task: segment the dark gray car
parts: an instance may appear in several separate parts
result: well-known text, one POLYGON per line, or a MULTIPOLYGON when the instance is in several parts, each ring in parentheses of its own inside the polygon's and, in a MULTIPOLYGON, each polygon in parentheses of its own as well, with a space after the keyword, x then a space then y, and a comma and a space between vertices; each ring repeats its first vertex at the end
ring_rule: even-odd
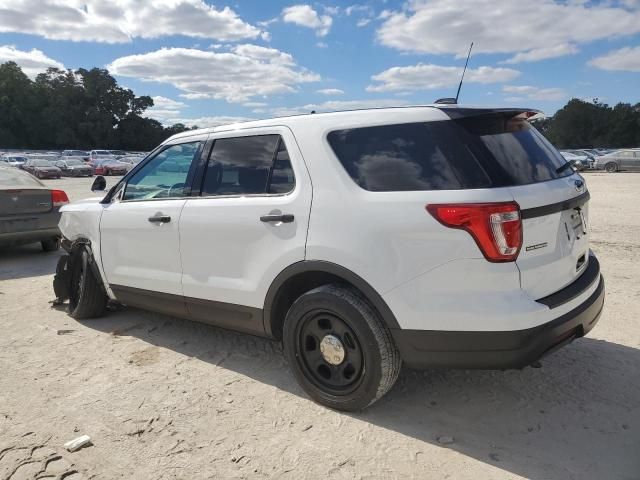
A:
POLYGON ((84 176, 93 176, 93 170, 91 166, 87 163, 79 159, 66 159, 54 162, 54 165, 60 169, 63 176, 69 176, 73 177, 84 176))
POLYGON ((59 248, 60 233, 58 227, 60 216, 59 208, 68 202, 68 198, 65 192, 61 190, 52 190, 28 173, 18 169, 10 167, 0 166, 0 247, 17 244, 40 242, 44 251, 53 251, 59 248))
POLYGON ((640 171, 640 149, 622 149, 614 152, 597 158, 597 168, 603 169, 610 173, 611 173, 623 170, 632 171, 640 171))
POLYGON ((22 169, 30 173, 38 178, 61 178, 61 170, 52 163, 47 160, 35 159, 29 159, 22 167, 22 169))

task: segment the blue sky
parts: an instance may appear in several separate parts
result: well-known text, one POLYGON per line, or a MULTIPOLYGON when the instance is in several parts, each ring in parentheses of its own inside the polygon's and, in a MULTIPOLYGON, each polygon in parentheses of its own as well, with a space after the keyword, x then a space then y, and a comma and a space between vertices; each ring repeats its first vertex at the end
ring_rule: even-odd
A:
POLYGON ((263 118, 281 114, 374 106, 430 103, 438 97, 454 95, 469 42, 476 42, 460 100, 465 104, 531 106, 552 114, 572 97, 587 99, 597 97, 608 103, 640 102, 640 0, 587 1, 583 0, 473 0, 345 1, 298 3, 294 1, 120 0, 3 0, 0 10, 0 61, 15 60, 32 77, 49 66, 73 68, 108 67, 123 86, 133 89, 136 94, 154 96, 157 105, 148 114, 166 123, 182 122, 207 126, 245 118, 263 118))

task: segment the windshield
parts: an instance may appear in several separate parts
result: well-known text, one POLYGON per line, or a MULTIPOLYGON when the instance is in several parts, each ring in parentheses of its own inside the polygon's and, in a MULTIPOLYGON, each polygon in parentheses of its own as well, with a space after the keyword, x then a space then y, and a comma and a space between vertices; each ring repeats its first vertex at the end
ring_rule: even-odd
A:
POLYGON ((84 165, 84 162, 83 162, 79 160, 67 160, 67 162, 66 162, 68 166, 73 166, 84 165))

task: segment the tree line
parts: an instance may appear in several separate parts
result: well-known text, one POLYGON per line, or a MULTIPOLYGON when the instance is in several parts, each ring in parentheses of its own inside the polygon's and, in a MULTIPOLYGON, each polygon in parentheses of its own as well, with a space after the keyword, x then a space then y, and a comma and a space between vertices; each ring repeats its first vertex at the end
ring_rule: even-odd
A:
MULTIPOLYGON (((182 124, 164 127, 159 121, 142 116, 145 110, 153 106, 153 99, 148 96, 137 97, 131 90, 119 86, 107 70, 95 68, 88 70, 82 68, 75 71, 50 68, 31 81, 15 62, 0 63, 0 148, 51 149, 79 149, 102 148, 129 150, 150 150, 169 136, 189 129, 182 124)), ((591 102, 573 98, 553 116, 534 121, 536 126, 557 148, 611 148, 640 147, 640 104, 619 103, 612 107, 595 99, 591 102)))
POLYGON ((136 96, 130 89, 122 88, 107 70, 95 68, 88 70, 82 68, 74 71, 51 68, 31 80, 14 61, 0 64, 0 148, 49 149, 85 149, 100 148, 145 151, 152 149, 168 137, 189 129, 180 123, 166 128, 159 121, 142 116, 146 109, 153 106, 153 99, 148 96, 136 96))
POLYGON ((626 103, 619 103, 612 107, 595 99, 589 102, 574 98, 552 116, 544 119, 533 121, 534 125, 558 148, 617 148, 640 147, 640 102, 633 105, 626 103))

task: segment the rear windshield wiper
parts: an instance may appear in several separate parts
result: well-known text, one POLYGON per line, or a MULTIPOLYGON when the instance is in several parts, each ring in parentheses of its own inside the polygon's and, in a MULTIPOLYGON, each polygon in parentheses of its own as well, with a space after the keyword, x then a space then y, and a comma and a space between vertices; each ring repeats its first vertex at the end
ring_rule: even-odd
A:
POLYGON ((569 161, 566 161, 565 163, 556 169, 556 173, 558 174, 561 173, 568 168, 571 168, 575 170, 574 167, 573 162, 569 161))

